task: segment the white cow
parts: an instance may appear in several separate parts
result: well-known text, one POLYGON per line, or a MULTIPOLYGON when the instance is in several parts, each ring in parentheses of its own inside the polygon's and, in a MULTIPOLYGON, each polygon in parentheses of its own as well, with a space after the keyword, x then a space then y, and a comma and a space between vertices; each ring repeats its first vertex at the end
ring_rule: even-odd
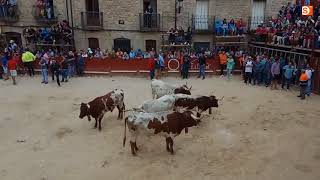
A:
POLYGON ((191 93, 190 91, 192 87, 188 88, 187 85, 188 84, 180 86, 174 85, 169 84, 159 80, 153 80, 151 84, 152 94, 152 98, 155 99, 159 98, 165 95, 178 94, 184 94, 191 95, 191 93))

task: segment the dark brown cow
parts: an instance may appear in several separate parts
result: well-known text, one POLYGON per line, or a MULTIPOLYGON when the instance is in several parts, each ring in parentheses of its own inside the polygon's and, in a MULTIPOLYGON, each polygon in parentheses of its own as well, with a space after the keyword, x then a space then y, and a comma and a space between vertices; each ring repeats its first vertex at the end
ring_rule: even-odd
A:
POLYGON ((166 139, 166 148, 168 152, 171 152, 171 154, 174 154, 173 145, 173 140, 176 136, 180 135, 183 129, 190 127, 196 126, 199 122, 199 118, 193 115, 192 111, 186 111, 182 113, 170 111, 154 113, 149 113, 138 111, 133 111, 125 120, 125 129, 123 142, 123 146, 125 146, 126 138, 126 127, 128 123, 128 128, 131 135, 130 146, 131 144, 131 151, 134 156, 138 150, 136 143, 138 135, 140 134, 140 130, 146 130, 152 132, 152 134, 158 134, 164 136, 166 139))
POLYGON ((200 97, 190 98, 189 97, 183 98, 178 98, 175 102, 175 107, 179 107, 186 108, 189 110, 191 110, 197 108, 197 115, 199 118, 201 113, 207 111, 209 108, 209 114, 212 114, 212 108, 214 107, 218 107, 218 98, 217 100, 215 96, 198 96, 200 97))
POLYGON ((95 124, 94 128, 98 128, 97 127, 99 123, 99 129, 101 132, 101 122, 103 117, 106 112, 113 112, 113 111, 116 106, 119 112, 118 117, 118 119, 123 119, 124 110, 125 110, 124 98, 124 94, 123 90, 117 90, 117 89, 103 96, 95 98, 94 100, 88 103, 82 103, 80 109, 80 113, 79 118, 83 119, 86 115, 88 117, 88 121, 91 121, 92 116, 95 120, 95 124))

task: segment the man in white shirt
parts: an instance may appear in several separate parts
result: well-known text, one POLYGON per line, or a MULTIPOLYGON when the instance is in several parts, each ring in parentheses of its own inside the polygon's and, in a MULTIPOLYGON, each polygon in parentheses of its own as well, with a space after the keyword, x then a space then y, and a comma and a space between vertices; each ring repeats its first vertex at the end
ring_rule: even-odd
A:
POLYGON ((309 96, 311 95, 312 85, 312 75, 314 71, 310 66, 311 65, 307 64, 307 69, 306 67, 305 73, 306 73, 308 78, 308 82, 306 90, 306 94, 309 96))
POLYGON ((253 63, 252 57, 248 57, 248 60, 245 64, 245 83, 248 84, 248 83, 251 84, 252 75, 253 63))

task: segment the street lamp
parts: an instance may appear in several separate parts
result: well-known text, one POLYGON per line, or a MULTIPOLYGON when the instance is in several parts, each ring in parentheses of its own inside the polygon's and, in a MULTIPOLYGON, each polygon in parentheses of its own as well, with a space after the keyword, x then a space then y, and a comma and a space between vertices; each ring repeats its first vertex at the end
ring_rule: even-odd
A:
POLYGON ((181 13, 182 5, 183 0, 175 0, 175 29, 177 29, 177 14, 179 13, 180 14, 181 13))

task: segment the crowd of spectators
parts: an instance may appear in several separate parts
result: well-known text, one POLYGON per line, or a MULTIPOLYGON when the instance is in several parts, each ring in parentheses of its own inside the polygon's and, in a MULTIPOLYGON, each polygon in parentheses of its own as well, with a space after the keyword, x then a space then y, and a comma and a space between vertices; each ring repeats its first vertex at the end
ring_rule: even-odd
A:
POLYGON ((23 35, 28 43, 37 44, 72 44, 73 40, 71 27, 69 25, 68 21, 64 20, 65 21, 60 22, 56 25, 55 25, 50 28, 45 27, 39 28, 35 28, 29 27, 23 30, 23 35))
POLYGON ((47 19, 51 20, 49 19, 54 19, 55 17, 54 11, 53 0, 38 0, 36 1, 35 16, 38 18, 43 18, 47 19))
POLYGON ((189 45, 191 44, 192 36, 192 32, 191 27, 188 27, 188 29, 186 33, 182 27, 177 28, 179 29, 172 28, 166 33, 170 36, 168 38, 169 44, 174 45, 189 45))
POLYGON ((246 32, 246 25, 242 18, 241 18, 236 21, 233 19, 232 18, 229 22, 225 19, 221 20, 216 20, 215 23, 215 34, 218 36, 228 36, 226 35, 234 36, 239 35, 239 36, 246 32))
POLYGON ((279 45, 283 45, 294 46, 304 48, 320 48, 320 12, 320 5, 315 8, 313 17, 311 16, 308 17, 302 16, 302 5, 300 1, 295 4, 289 2, 286 6, 282 6, 278 13, 277 18, 273 18, 268 21, 263 23, 259 25, 256 31, 257 41, 261 41, 279 45))
POLYGON ((0 0, 0 19, 3 18, 12 17, 12 18, 17 16, 17 0, 0 0))

